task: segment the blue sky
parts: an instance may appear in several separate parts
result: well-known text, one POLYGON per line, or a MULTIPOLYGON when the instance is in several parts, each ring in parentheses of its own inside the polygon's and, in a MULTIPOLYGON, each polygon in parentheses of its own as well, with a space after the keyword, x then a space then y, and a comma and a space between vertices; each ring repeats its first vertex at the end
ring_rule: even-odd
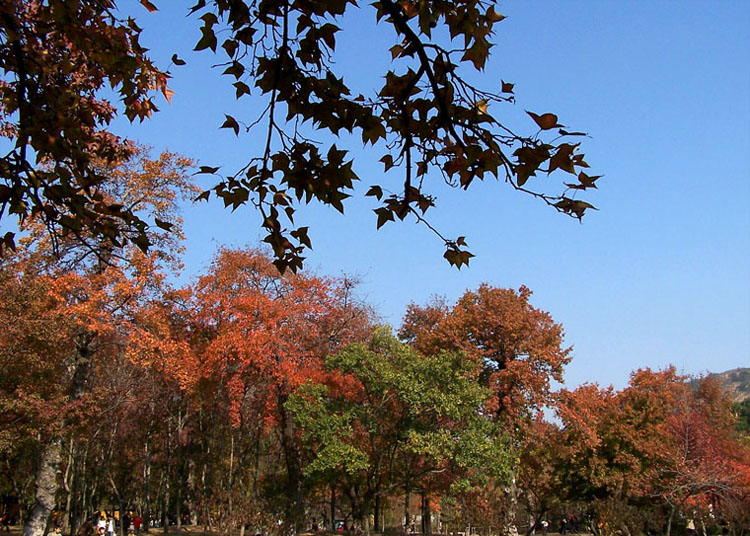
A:
MULTIPOLYGON (((495 181, 474 185, 467 193, 435 185, 438 202, 430 221, 448 236, 465 235, 476 258, 460 272, 442 260, 443 244, 423 227, 410 223, 390 224, 375 232, 374 200, 362 196, 372 182, 399 182, 397 174, 384 176, 377 152, 362 149, 359 141, 340 141, 351 150, 362 181, 343 216, 319 206, 302 210, 314 247, 305 265, 324 275, 359 275, 362 295, 378 309, 385 320, 397 327, 408 303, 422 303, 435 293, 452 300, 483 282, 506 287, 529 286, 534 292, 533 303, 562 323, 575 354, 566 374, 568 386, 591 381, 623 387, 631 371, 640 367, 660 368, 672 363, 687 374, 750 366, 750 18, 750 3, 677 1, 644 2, 512 0, 495 7, 508 18, 499 25, 490 65, 475 79, 484 87, 497 88, 501 79, 515 83, 516 105, 491 110, 498 117, 531 133, 534 127, 523 111, 556 112, 564 125, 590 133, 583 147, 593 171, 606 175, 590 199, 599 209, 577 223, 495 181)), ((190 51, 200 36, 196 19, 185 19, 181 2, 156 2, 161 11, 150 15, 134 1, 130 7, 144 30, 142 40, 158 64, 165 67, 174 51, 189 64, 172 68, 174 97, 153 119, 134 126, 118 120, 115 131, 161 150, 170 149, 227 171, 240 167, 257 146, 252 135, 237 138, 228 130, 219 130, 225 112, 246 119, 258 113, 256 102, 235 102, 231 80, 210 67, 218 58, 190 51)), ((246 208, 230 214, 216 202, 185 207, 187 236, 186 278, 203 271, 218 246, 256 245, 260 237, 257 214, 246 208)), ((365 91, 376 90, 390 62, 391 30, 374 24, 373 10, 366 3, 348 18, 338 40, 338 63, 348 83, 365 91)), ((202 187, 212 186, 210 179, 201 178, 202 187)))

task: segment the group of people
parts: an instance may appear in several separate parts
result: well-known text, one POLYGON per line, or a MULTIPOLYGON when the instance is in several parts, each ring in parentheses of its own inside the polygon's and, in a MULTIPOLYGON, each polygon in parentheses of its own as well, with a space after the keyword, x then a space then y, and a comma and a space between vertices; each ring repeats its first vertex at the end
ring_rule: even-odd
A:
POLYGON ((115 513, 104 510, 96 513, 81 526, 78 532, 78 536, 91 536, 95 534, 98 536, 114 536, 121 522, 123 525, 123 532, 129 536, 133 536, 140 535, 143 524, 143 518, 139 515, 132 516, 132 513, 126 513, 121 517, 115 513))

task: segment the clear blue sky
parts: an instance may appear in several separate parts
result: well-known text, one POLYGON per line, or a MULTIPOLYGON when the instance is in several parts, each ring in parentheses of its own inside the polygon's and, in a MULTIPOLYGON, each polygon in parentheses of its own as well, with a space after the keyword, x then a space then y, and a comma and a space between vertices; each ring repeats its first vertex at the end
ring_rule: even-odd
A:
MULTIPOLYGON (((498 26, 493 57, 482 77, 485 87, 498 87, 500 79, 515 83, 516 105, 492 111, 501 119, 533 129, 523 111, 556 112, 564 125, 591 133, 583 147, 593 171, 605 174, 591 200, 599 209, 577 223, 495 181, 474 185, 468 193, 437 187, 438 205, 430 220, 449 236, 466 235, 475 257, 468 269, 454 270, 442 258, 443 244, 425 229, 412 223, 390 224, 376 233, 373 200, 362 196, 370 183, 383 180, 376 153, 361 150, 360 143, 341 142, 353 150, 362 182, 344 217, 318 206, 304 210, 303 221, 310 224, 314 248, 306 265, 324 275, 355 274, 362 278, 361 293, 396 327, 408 304, 439 294, 453 300, 482 282, 509 287, 527 286, 534 291, 533 303, 565 326, 567 343, 574 346, 574 358, 565 375, 570 387, 589 380, 622 387, 633 369, 648 366, 656 369, 672 363, 687 374, 750 366, 750 80, 750 3, 744 1, 568 2, 516 0, 500 3, 496 9, 509 17, 498 26)), ((235 103, 230 79, 209 68, 218 59, 210 54, 189 52, 200 36, 196 19, 184 19, 183 3, 162 1, 159 13, 149 14, 134 1, 130 7, 144 30, 142 40, 162 67, 176 51, 189 65, 172 69, 173 101, 151 120, 134 126, 118 120, 117 131, 161 150, 167 148, 229 171, 242 165, 255 146, 253 135, 237 138, 228 130, 218 130, 225 113, 250 119, 258 112, 251 101, 235 103)), ((258 218, 249 208, 230 215, 215 202, 185 208, 187 239, 186 275, 201 273, 219 245, 239 246, 259 243, 258 218)), ((359 13, 345 21, 354 31, 339 35, 339 63, 350 85, 373 91, 390 60, 391 29, 375 27, 371 8, 365 2, 359 13)))

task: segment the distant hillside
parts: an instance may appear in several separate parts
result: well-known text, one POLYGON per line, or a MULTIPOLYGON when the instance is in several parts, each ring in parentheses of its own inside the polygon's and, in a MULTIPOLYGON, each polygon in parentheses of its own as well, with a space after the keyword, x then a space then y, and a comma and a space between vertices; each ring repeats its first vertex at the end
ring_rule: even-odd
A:
POLYGON ((735 403, 750 399, 750 368, 739 368, 720 373, 711 373, 709 376, 719 381, 723 388, 731 397, 735 403))

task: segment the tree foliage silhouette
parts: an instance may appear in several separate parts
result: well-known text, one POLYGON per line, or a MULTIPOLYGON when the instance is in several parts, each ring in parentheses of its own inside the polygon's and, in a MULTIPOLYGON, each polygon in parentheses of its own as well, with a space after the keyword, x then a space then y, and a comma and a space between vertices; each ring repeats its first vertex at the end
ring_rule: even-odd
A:
MULTIPOLYGON (((496 24, 505 18, 485 0, 379 0, 369 6, 381 27, 393 29, 392 66, 383 73, 384 85, 371 95, 354 94, 336 67, 337 34, 348 31, 344 15, 358 7, 354 0, 199 0, 190 11, 201 23, 196 50, 211 50, 223 59, 224 74, 231 78, 238 99, 253 93, 266 100, 260 117, 245 119, 226 115, 222 128, 259 133, 265 141, 259 153, 249 155, 244 166, 224 176, 198 199, 217 197, 233 209, 248 203, 258 208, 267 243, 272 247, 278 270, 301 268, 305 248, 311 248, 307 227, 294 224, 296 206, 316 200, 341 212, 359 177, 347 152, 336 146, 335 138, 350 135, 376 147, 386 171, 395 166, 403 171, 398 185, 374 184, 367 193, 382 204, 375 210, 378 228, 388 222, 410 216, 429 226, 446 244, 445 259, 459 268, 471 259, 464 237, 447 238, 424 218, 434 203, 434 179, 465 189, 478 180, 494 177, 568 215, 580 218, 593 206, 576 195, 597 185, 575 139, 584 133, 567 131, 554 113, 528 113, 534 125, 528 134, 518 134, 497 118, 498 104, 514 101, 514 84, 504 81, 487 91, 472 84, 465 74, 485 69, 496 24), (571 175, 556 194, 530 180, 539 173, 549 174, 557 170, 571 175)), ((97 192, 106 179, 91 166, 92 156, 110 159, 129 149, 108 128, 117 108, 100 95, 108 85, 120 92, 120 108, 130 120, 143 119, 156 111, 153 92, 160 91, 169 99, 168 74, 153 65, 139 41, 140 29, 132 19, 119 18, 114 1, 46 2, 14 0, 2 9, 0 40, 2 134, 10 138, 14 148, 0 161, 0 216, 7 212, 22 220, 39 214, 53 232, 78 233, 83 226, 117 244, 130 241, 147 250, 149 223, 127 206, 102 199, 97 192)), ((13 247, 13 232, 4 235, 3 247, 13 247)), ((220 168, 204 165, 199 172, 215 175, 220 168)), ((140 0, 150 12, 158 8, 152 1, 140 0)), ((178 66, 186 63, 175 54, 171 62, 178 66)))

